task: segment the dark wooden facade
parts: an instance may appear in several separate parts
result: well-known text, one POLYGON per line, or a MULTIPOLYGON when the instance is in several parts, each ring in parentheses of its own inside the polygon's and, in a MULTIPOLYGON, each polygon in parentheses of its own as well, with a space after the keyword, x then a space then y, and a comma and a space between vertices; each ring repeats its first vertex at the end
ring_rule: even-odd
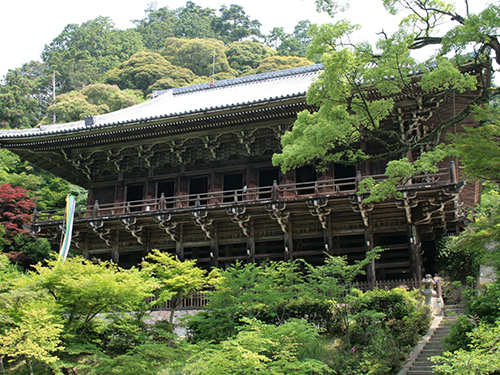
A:
MULTIPOLYGON (((307 86, 321 70, 320 65, 303 68, 188 88, 170 90, 148 103, 105 117, 88 118, 84 122, 43 128, 39 130, 0 132, 0 144, 43 168, 89 189, 88 206, 79 208, 74 228, 73 249, 81 251, 85 257, 108 259, 127 267, 138 263, 154 247, 174 254, 180 259, 196 259, 202 267, 226 267, 234 261, 260 262, 265 259, 290 260, 301 258, 313 264, 322 263, 326 254, 346 255, 350 261, 363 258, 366 251, 378 245, 387 249, 367 271, 367 281, 379 279, 421 278, 423 273, 432 270, 436 239, 459 231, 461 206, 474 206, 478 196, 477 186, 461 182, 454 162, 447 161, 436 174, 415 177, 401 189, 402 198, 382 203, 366 205, 357 193, 358 181, 368 176, 381 179, 385 164, 381 162, 353 166, 333 165, 319 173, 310 165, 284 174, 271 164, 272 153, 280 149, 281 135, 292 126, 298 112, 309 107, 304 99, 307 86), (165 115, 145 116, 149 106, 161 107, 170 95, 175 107, 165 115), (198 101, 209 100, 209 95, 220 96, 221 105, 208 107, 198 101), (283 90, 282 95, 267 95, 270 89, 283 90), (249 94, 262 89, 257 100, 249 94), (176 99, 184 110, 175 111, 176 99)), ((393 118, 388 119, 387 126, 403 127, 406 136, 431 130, 437 105, 423 106, 400 97, 393 118)), ((61 210, 35 213, 33 231, 58 242, 60 238, 61 210)), ((471 102, 467 92, 439 108, 441 117, 471 102)), ((462 125, 473 125, 473 120, 467 117, 462 125)))

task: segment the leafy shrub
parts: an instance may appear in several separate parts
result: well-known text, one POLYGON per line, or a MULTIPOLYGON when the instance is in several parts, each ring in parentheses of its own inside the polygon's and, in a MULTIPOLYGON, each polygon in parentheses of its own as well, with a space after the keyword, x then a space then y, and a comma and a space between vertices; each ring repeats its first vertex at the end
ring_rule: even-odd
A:
POLYGON ((461 349, 467 349, 471 342, 469 335, 470 332, 474 329, 475 325, 469 318, 463 315, 459 315, 450 328, 449 334, 445 337, 443 341, 446 349, 451 352, 461 349))
POLYGON ((198 345, 198 350, 188 361, 182 373, 195 375, 200 374, 206 375, 231 374, 251 375, 260 374, 299 374, 307 375, 312 373, 319 374, 331 373, 326 363, 311 357, 322 345, 316 328, 304 320, 291 319, 290 321, 278 326, 263 323, 256 320, 247 320, 246 325, 242 327, 238 334, 217 344, 206 344, 198 345), (311 351, 311 347, 317 350, 311 351))
POLYGON ((470 299, 468 303, 468 314, 479 317, 481 320, 490 324, 494 324, 495 321, 500 318, 500 279, 494 283, 486 284, 481 290, 480 294, 470 299))
POLYGON ((439 267, 438 271, 446 274, 451 281, 459 281, 465 284, 468 277, 477 278, 479 273, 479 266, 483 259, 484 253, 483 241, 469 229, 460 236, 454 237, 448 237, 442 241, 438 249, 436 263, 439 267))

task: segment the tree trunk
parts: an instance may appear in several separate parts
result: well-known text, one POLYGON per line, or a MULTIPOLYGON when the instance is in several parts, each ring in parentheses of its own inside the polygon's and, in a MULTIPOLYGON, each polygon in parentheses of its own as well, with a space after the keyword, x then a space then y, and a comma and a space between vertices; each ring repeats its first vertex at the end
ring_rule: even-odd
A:
POLYGON ((29 374, 32 375, 34 375, 32 364, 30 359, 28 358, 26 358, 26 363, 29 370, 29 374))
POLYGON ((0 357, 0 373, 5 373, 5 371, 3 361, 3 357, 0 357))

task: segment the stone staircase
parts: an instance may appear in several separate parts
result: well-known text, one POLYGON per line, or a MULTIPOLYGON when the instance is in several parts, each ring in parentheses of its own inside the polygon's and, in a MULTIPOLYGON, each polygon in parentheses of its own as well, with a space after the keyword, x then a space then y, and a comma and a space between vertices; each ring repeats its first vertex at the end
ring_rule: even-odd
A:
POLYGON ((456 317, 464 312, 463 306, 458 305, 449 305, 445 307, 444 316, 435 318, 428 333, 417 346, 411 354, 406 364, 398 374, 399 375, 431 375, 435 373, 431 370, 434 363, 429 360, 429 358, 443 353, 445 349, 442 341, 444 337, 448 335, 451 324, 455 321, 456 317))

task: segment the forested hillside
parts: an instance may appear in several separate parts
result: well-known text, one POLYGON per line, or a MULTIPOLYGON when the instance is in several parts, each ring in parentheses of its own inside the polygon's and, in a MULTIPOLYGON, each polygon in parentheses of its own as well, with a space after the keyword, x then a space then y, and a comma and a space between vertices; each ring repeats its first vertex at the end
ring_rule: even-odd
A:
POLYGON ((9 71, 0 87, 0 129, 35 127, 39 124, 63 123, 81 119, 88 115, 102 114, 135 104, 147 99, 153 91, 199 83, 230 78, 311 64, 305 57, 306 47, 310 40, 307 32, 311 24, 306 20, 300 22, 291 34, 284 32, 283 28, 275 27, 268 36, 261 33, 261 23, 257 20, 251 20, 242 6, 233 4, 229 6, 221 5, 219 9, 204 8, 188 0, 185 6, 177 9, 158 8, 153 4, 145 10, 146 18, 134 20, 135 27, 125 30, 115 28, 113 20, 107 17, 98 17, 78 25, 69 23, 53 41, 48 41, 41 55, 41 61, 31 61, 18 68, 9 71))

